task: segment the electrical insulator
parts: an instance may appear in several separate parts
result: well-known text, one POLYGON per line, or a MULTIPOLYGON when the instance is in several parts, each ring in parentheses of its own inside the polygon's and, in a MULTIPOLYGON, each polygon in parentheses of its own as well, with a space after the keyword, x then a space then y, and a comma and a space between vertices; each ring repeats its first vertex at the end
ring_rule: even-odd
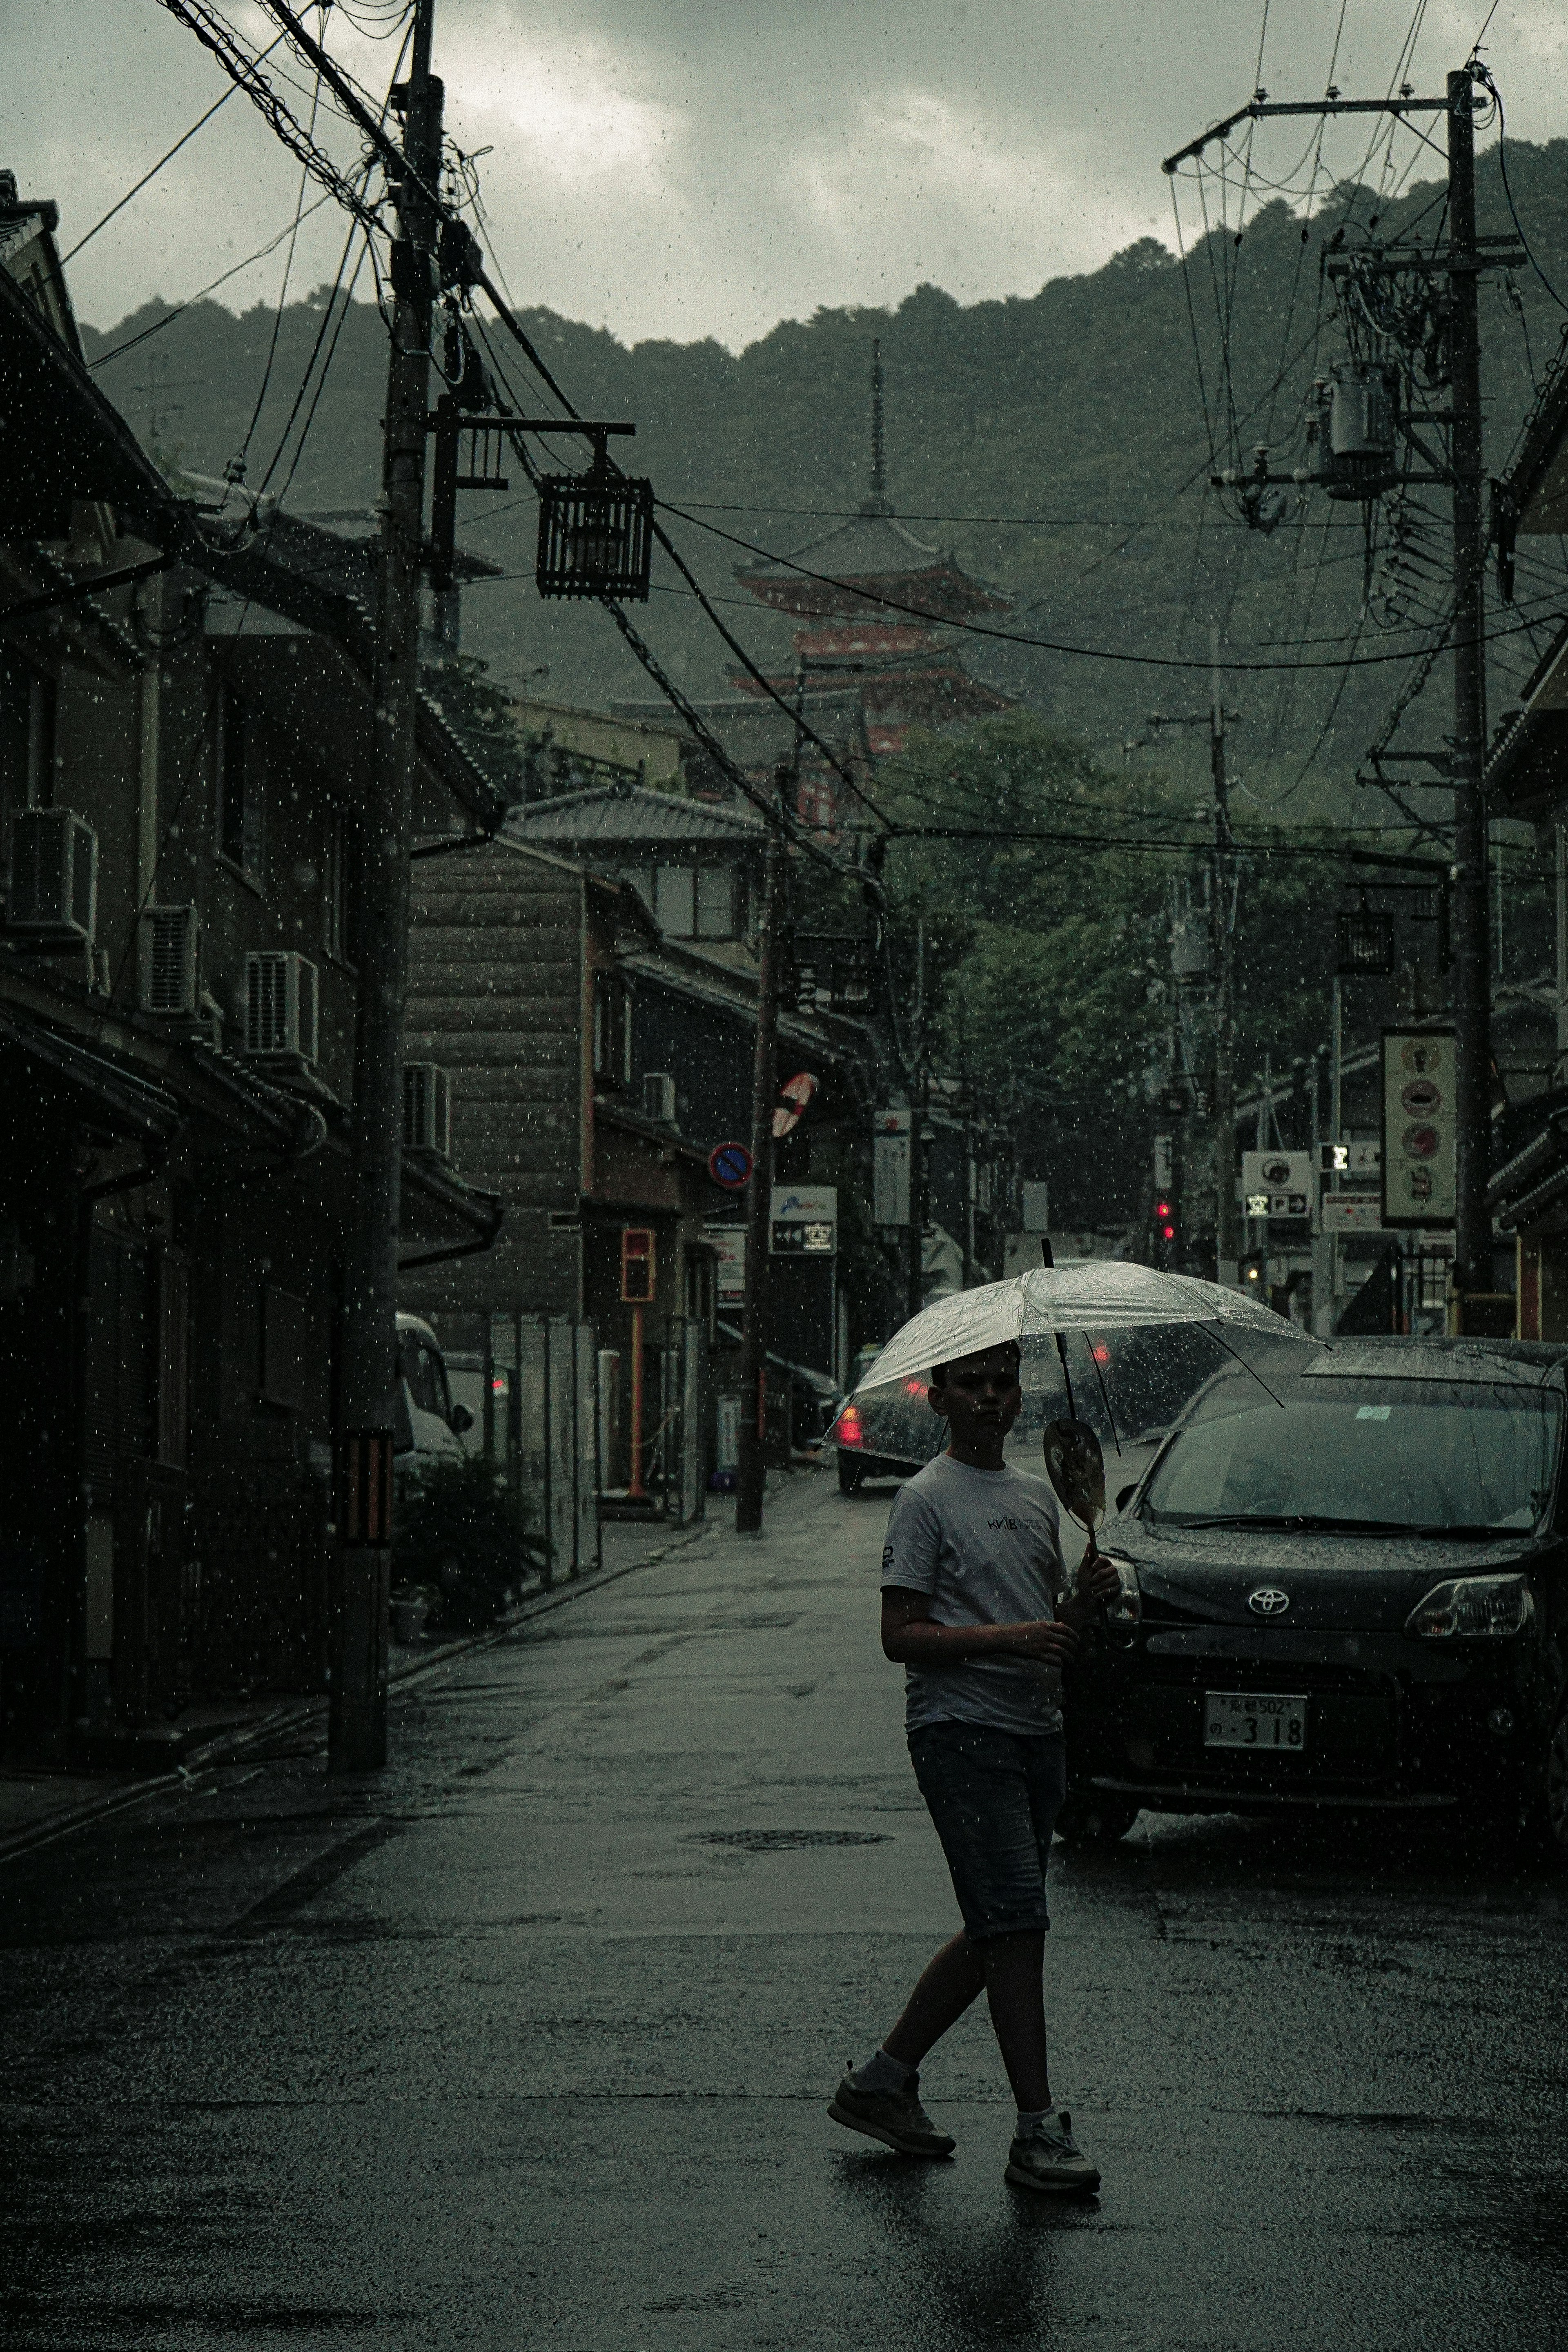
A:
POLYGON ((1329 377, 1315 381, 1308 425, 1309 473, 1332 499, 1366 501, 1380 496, 1398 481, 1395 443, 1399 379, 1396 368, 1377 363, 1349 360, 1336 362, 1329 377))

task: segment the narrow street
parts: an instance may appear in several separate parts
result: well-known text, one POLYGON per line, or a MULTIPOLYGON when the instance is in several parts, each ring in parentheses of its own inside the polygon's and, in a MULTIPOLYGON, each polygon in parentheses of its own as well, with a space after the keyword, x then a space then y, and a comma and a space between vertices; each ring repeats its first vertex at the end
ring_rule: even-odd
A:
POLYGON ((984 2015, 973 2012, 927 2071, 928 2103, 960 2138, 956 2161, 922 2168, 848 2137, 823 2113, 846 2054, 867 2055, 955 1909, 901 1747, 900 1681, 875 1642, 875 1586, 889 1488, 845 1502, 826 1476, 802 1476, 772 1506, 764 1541, 737 1541, 718 1520, 690 1547, 536 1619, 521 1636, 458 1661, 395 1702, 392 1769, 365 1783, 329 1782, 315 1750, 247 1759, 0 1873, 6 2344, 11 2352, 461 2347, 606 2352, 1073 2345, 1236 2352, 1548 2345, 1568 2335, 1568 2174, 1563 2001, 1565 1896, 1547 1875, 1490 1874, 1444 1837, 1143 1820, 1123 1848, 1081 1859, 1061 1848, 1047 1976, 1058 2088, 1106 2181, 1090 2204, 1040 2207, 1002 2183, 1011 2111, 984 2015))

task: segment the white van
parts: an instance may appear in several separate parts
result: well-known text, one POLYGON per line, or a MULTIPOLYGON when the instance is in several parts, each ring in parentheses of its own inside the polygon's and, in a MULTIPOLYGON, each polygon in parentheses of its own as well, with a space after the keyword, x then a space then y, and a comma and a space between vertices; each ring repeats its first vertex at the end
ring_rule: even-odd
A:
POLYGON ((468 1407, 452 1402, 445 1358, 432 1328, 419 1318, 400 1312, 396 1318, 399 1381, 395 1412, 395 1471, 400 1479, 419 1478, 436 1462, 461 1463, 467 1454, 461 1437, 474 1423, 468 1407))

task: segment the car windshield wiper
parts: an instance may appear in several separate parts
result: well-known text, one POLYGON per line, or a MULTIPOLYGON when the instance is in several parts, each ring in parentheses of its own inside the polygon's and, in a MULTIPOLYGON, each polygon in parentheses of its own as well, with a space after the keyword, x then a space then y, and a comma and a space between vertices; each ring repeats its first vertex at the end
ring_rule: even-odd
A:
POLYGON ((1403 1522, 1351 1518, 1315 1514, 1256 1515, 1239 1514, 1206 1515, 1173 1522, 1181 1528, 1254 1527, 1278 1530, 1370 1533, 1407 1535, 1435 1533, 1442 1531, 1412 1527, 1403 1522))

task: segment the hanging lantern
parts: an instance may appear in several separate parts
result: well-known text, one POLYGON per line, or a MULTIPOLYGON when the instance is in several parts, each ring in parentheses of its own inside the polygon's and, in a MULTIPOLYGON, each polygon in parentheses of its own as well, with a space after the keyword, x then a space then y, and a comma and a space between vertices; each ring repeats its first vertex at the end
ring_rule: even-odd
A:
POLYGON ((542 478, 539 485, 540 518, 536 581, 542 597, 647 601, 649 592, 652 539, 653 493, 650 480, 627 478, 610 463, 602 436, 597 442, 594 463, 586 474, 542 478))

